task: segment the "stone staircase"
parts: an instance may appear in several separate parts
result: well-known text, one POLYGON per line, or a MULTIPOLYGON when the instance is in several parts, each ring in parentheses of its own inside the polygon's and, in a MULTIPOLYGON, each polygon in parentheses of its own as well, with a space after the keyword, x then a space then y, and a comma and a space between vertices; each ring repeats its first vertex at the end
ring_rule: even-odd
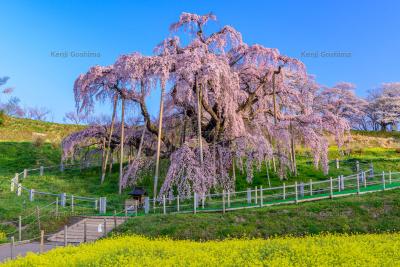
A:
MULTIPOLYGON (((115 227, 120 225, 126 221, 125 217, 116 217, 115 221, 113 216, 94 216, 83 218, 79 221, 67 227, 67 243, 83 243, 85 236, 85 221, 86 223, 86 242, 94 241, 102 237, 107 233, 114 229, 115 227)), ((48 237, 48 241, 60 243, 64 243, 64 229, 48 237)))

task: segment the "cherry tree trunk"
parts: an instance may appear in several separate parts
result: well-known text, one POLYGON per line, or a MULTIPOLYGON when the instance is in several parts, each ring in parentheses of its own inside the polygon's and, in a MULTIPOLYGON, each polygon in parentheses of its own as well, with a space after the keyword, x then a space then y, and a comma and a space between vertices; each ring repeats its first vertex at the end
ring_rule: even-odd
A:
POLYGON ((122 192, 122 188, 123 170, 124 150, 124 114, 125 104, 125 100, 126 99, 122 98, 121 109, 121 131, 120 150, 120 161, 119 180, 119 194, 123 193, 122 192))
MULTIPOLYGON (((114 97, 113 105, 112 122, 111 122, 109 138, 108 140, 107 147, 104 164, 102 165, 102 169, 101 184, 103 183, 105 178, 108 160, 111 153, 111 141, 114 128, 115 121, 116 109, 117 105, 118 97, 116 94, 114 97)), ((110 168, 110 175, 111 173, 111 167, 110 168)), ((111 164, 110 166, 112 166, 112 162, 111 164)))
POLYGON ((162 128, 163 114, 164 97, 165 91, 165 87, 164 84, 161 88, 160 106, 159 117, 158 135, 157 142, 157 146, 156 163, 153 192, 153 205, 155 206, 157 194, 157 190, 159 174, 160 153, 161 145, 162 128))
POLYGON ((146 128, 144 124, 143 129, 140 142, 136 157, 136 159, 137 161, 140 157, 143 144, 144 140, 144 139, 146 128))

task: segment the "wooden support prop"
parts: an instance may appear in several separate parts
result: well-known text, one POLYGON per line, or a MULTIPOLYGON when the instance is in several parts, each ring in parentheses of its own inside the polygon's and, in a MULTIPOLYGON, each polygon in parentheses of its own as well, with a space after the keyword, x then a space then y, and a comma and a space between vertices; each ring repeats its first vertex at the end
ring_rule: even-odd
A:
POLYGON ((37 218, 38 223, 38 227, 39 231, 41 231, 41 227, 40 216, 40 210, 38 206, 36 206, 37 218))
POLYGON ((107 232, 107 223, 106 218, 104 218, 103 225, 104 230, 104 234, 102 235, 106 236, 107 232))
POLYGON ((23 217, 19 216, 18 225, 18 238, 19 236, 18 240, 21 241, 22 239, 22 218, 23 217))
POLYGON ((14 259, 14 249, 15 245, 14 236, 12 236, 11 239, 10 247, 11 251, 10 253, 11 259, 14 259))
POLYGON ((44 230, 41 230, 40 245, 40 253, 43 253, 44 251, 44 230))
POLYGON ((83 242, 86 243, 87 241, 87 222, 85 218, 84 223, 84 233, 83 242))
POLYGON ((68 244, 68 228, 66 224, 64 227, 64 246, 67 246, 68 244))

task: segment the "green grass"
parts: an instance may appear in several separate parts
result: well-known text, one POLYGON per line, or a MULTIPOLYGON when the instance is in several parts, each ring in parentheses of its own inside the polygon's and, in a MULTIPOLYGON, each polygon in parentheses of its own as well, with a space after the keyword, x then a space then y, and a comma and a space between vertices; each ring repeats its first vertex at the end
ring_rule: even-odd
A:
POLYGON ((21 142, 22 141, 33 141, 35 138, 34 134, 45 134, 41 137, 44 141, 51 142, 57 144, 66 136, 71 133, 85 127, 80 125, 61 124, 49 122, 46 122, 28 119, 15 118, 4 115, 2 118, 4 122, 0 126, 0 140, 5 141, 21 142))
POLYGON ((208 240, 232 237, 260 237, 265 238, 277 235, 292 235, 301 236, 307 234, 313 234, 325 232, 346 233, 363 233, 393 231, 400 231, 400 205, 399 190, 374 193, 360 196, 352 196, 330 200, 324 200, 294 205, 277 206, 233 211, 224 214, 216 213, 181 214, 159 215, 131 218, 128 222, 117 229, 114 233, 137 234, 151 237, 168 236, 174 239, 208 240))
MULTIPOLYGON (((0 127, 0 180, 0 231, 13 232, 16 226, 15 220, 34 211, 37 206, 42 206, 54 201, 54 197, 48 198, 37 197, 35 202, 30 202, 25 191, 22 198, 10 192, 10 180, 16 172, 20 172, 25 168, 54 165, 60 162, 60 150, 58 140, 63 136, 81 127, 77 126, 47 123, 6 117, 5 125, 0 127), (46 133, 48 142, 43 144, 31 142, 33 132, 46 133), (12 221, 15 223, 6 223, 12 221)), ((45 175, 41 177, 37 174, 29 175, 27 179, 22 182, 24 186, 38 190, 56 193, 65 192, 69 195, 88 196, 96 197, 107 196, 109 211, 114 209, 121 210, 123 201, 127 198, 127 190, 121 195, 116 194, 118 187, 118 166, 115 164, 113 174, 107 178, 104 184, 100 185, 100 171, 98 167, 85 170, 66 171, 62 173, 57 171, 51 172, 45 171, 45 175)), ((347 175, 355 172, 356 161, 359 160, 361 169, 367 169, 372 161, 376 172, 384 170, 400 171, 400 154, 396 148, 367 147, 360 149, 353 149, 349 155, 341 156, 335 146, 329 148, 329 159, 341 158, 341 169, 335 169, 335 163, 331 161, 329 175, 324 175, 321 170, 315 169, 309 151, 300 149, 297 154, 299 175, 295 177, 289 176, 287 182, 317 180, 326 179, 343 174, 347 175)), ((237 167, 236 190, 243 190, 249 187, 259 186, 268 187, 268 181, 264 164, 260 171, 255 170, 252 184, 246 183, 246 173, 241 173, 237 167)), ((44 211, 41 223, 46 232, 55 231, 68 220, 70 216, 68 212, 56 219, 53 215, 53 208, 44 211)), ((151 197, 152 193, 153 170, 151 169, 145 172, 139 184, 145 186, 151 197)), ((154 217, 140 220, 149 220, 149 225, 143 226, 145 230, 152 225, 151 220, 172 220, 177 216, 182 219, 187 217, 190 222, 191 215, 172 215, 168 217, 154 217)), ((251 234, 250 228, 259 226, 252 223, 247 227, 241 226, 233 229, 232 234, 243 232, 251 234)), ((270 170, 270 178, 272 186, 282 186, 282 181, 270 170)), ((268 219, 259 214, 260 209, 256 211, 240 211, 239 214, 256 214, 262 221, 268 219)), ((39 234, 36 225, 27 230, 27 238, 39 234)), ((165 176, 168 164, 168 160, 162 160, 161 177, 165 176)), ((219 216, 218 214, 210 215, 201 214, 198 218, 210 218, 210 224, 213 224, 214 216, 219 216)), ((167 227, 177 228, 172 221, 171 225, 159 228, 168 232, 172 231, 167 227)), ((230 235, 231 230, 227 230, 227 235, 211 232, 214 237, 230 235)), ((201 234, 193 234, 194 238, 203 238, 201 234)), ((36 216, 32 216, 26 223, 34 221, 36 216)), ((280 232, 271 230, 268 234, 280 232)), ((164 180, 160 179, 159 188, 164 180)), ((312 203, 303 205, 321 205, 312 203)), ((227 218, 234 215, 227 214, 227 218)), ((386 193, 390 196, 394 193, 386 193)), ((224 223, 220 223, 222 229, 224 223)), ((281 208, 270 208, 273 210, 281 208)), ((228 224, 227 229, 231 229, 228 224)), ((305 224, 300 221, 301 225, 305 224)))

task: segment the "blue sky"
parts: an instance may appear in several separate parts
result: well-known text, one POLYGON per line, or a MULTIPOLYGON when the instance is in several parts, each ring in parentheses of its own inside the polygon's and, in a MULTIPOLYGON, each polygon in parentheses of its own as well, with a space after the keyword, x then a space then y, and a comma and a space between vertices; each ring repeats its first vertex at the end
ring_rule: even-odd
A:
MULTIPOLYGON (((250 44, 258 43, 268 47, 278 48, 282 54, 298 58, 306 64, 308 72, 316 75, 318 82, 328 85, 341 81, 354 82, 357 86, 357 94, 364 96, 369 89, 377 87, 382 82, 400 81, 399 73, 400 51, 400 1, 234 1, 199 1, 27 1, 0 1, 0 76, 11 76, 8 85, 16 88, 15 95, 21 99, 23 105, 32 106, 44 106, 52 110, 54 120, 61 122, 65 113, 74 109, 73 83, 77 76, 93 65, 111 65, 119 55, 136 51, 146 54, 151 54, 154 46, 169 34, 168 29, 170 24, 176 20, 181 12, 189 12, 201 14, 212 12, 218 17, 218 22, 211 27, 219 27, 228 24, 234 27, 242 33, 244 41, 250 44), (87 51, 100 53, 100 57, 59 58, 50 56, 52 51, 87 51), (352 53, 350 57, 304 57, 303 52, 330 52, 333 51, 352 53)), ((150 102, 152 114, 156 114, 158 110, 157 97, 153 97, 150 102)))

